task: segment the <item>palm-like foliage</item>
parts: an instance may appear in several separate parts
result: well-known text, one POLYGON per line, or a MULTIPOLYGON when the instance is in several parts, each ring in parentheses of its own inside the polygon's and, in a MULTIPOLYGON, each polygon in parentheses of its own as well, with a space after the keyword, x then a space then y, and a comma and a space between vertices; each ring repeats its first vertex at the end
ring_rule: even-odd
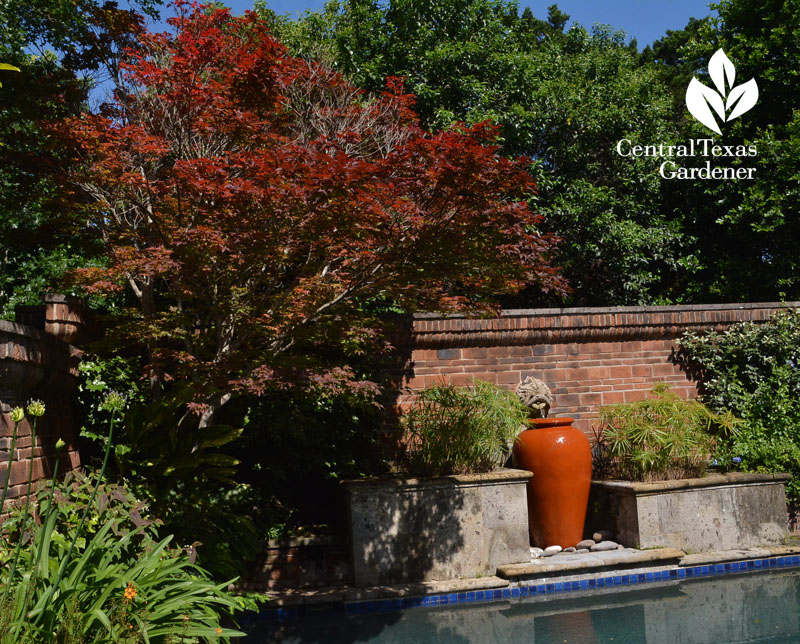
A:
POLYGON ((666 384, 661 383, 654 388, 651 397, 645 400, 608 406, 602 409, 600 418, 601 428, 596 438, 595 455, 596 470, 603 470, 602 475, 629 480, 664 480, 702 475, 713 451, 717 437, 730 435, 736 430, 737 420, 732 414, 716 414, 697 401, 683 399, 671 392, 666 384))

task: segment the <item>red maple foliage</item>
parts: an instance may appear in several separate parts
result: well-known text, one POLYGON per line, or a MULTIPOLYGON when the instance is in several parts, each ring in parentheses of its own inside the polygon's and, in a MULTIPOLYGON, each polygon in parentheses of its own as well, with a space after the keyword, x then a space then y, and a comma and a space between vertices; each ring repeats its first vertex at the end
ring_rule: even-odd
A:
POLYGON ((255 14, 233 17, 225 10, 178 2, 171 34, 140 33, 137 49, 129 52, 114 98, 99 114, 88 114, 60 125, 77 150, 71 182, 77 187, 108 252, 109 267, 82 270, 81 278, 89 290, 133 289, 140 304, 141 317, 133 332, 148 347, 153 378, 194 379, 207 418, 237 390, 261 391, 271 383, 304 374, 313 387, 354 386, 353 373, 343 364, 331 364, 315 355, 315 347, 376 342, 376 301, 404 310, 477 311, 489 309, 497 296, 534 283, 544 289, 562 291, 565 285, 547 259, 556 240, 535 230, 539 220, 524 200, 536 189, 523 162, 500 158, 491 142, 496 132, 487 124, 432 134, 422 130, 400 81, 390 78, 383 96, 368 98, 339 74, 319 64, 291 57, 255 14))

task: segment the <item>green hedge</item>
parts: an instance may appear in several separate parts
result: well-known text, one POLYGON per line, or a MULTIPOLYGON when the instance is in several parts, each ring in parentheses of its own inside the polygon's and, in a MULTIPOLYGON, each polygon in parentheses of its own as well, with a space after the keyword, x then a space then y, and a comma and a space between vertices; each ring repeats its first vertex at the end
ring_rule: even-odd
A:
POLYGON ((722 467, 737 467, 754 472, 788 472, 793 476, 786 489, 790 501, 800 502, 800 352, 800 314, 788 310, 763 323, 739 323, 722 333, 712 332, 701 335, 688 333, 679 342, 691 368, 696 369, 702 383, 703 401, 717 411, 728 410, 743 420, 737 433, 719 447, 716 459, 722 467))

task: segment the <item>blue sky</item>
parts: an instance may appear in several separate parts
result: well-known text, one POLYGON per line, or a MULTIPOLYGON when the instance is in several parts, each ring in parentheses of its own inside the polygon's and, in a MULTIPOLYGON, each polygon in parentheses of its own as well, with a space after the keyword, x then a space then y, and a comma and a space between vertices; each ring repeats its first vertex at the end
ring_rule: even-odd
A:
MULTIPOLYGON (((711 13, 705 0, 621 0, 613 1, 591 0, 563 0, 557 3, 560 9, 571 16, 571 21, 577 22, 587 27, 599 22, 609 24, 626 32, 629 36, 637 39, 640 48, 663 36, 667 29, 677 30, 683 28, 691 17, 701 18, 711 13)), ((291 15, 301 15, 308 10, 321 10, 325 0, 268 0, 269 6, 278 13, 287 13, 291 15)), ((545 0, 538 2, 520 0, 520 7, 530 6, 535 16, 541 18, 546 17, 548 6, 556 0, 545 0)), ((237 15, 252 7, 252 0, 223 0, 237 15)))

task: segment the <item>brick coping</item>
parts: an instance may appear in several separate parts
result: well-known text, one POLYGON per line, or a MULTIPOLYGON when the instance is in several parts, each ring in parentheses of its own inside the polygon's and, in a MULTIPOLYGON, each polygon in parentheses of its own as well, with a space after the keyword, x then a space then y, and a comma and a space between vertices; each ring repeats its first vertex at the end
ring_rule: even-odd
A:
POLYGON ((603 342, 654 339, 675 339, 687 331, 702 332, 710 330, 723 331, 733 324, 745 321, 764 322, 780 311, 800 309, 800 302, 703 305, 614 307, 506 310, 493 317, 475 317, 434 313, 415 314, 410 330, 397 338, 398 343, 416 349, 437 349, 568 343, 603 342))
POLYGON ((530 317, 564 315, 598 315, 611 314, 672 313, 706 311, 725 311, 736 310, 779 309, 792 310, 800 308, 800 302, 791 302, 735 303, 708 304, 645 306, 577 307, 531 309, 501 309, 497 316, 488 317, 479 317, 462 314, 449 314, 433 312, 420 312, 413 315, 413 320, 441 320, 450 319, 481 320, 498 318, 530 317))

